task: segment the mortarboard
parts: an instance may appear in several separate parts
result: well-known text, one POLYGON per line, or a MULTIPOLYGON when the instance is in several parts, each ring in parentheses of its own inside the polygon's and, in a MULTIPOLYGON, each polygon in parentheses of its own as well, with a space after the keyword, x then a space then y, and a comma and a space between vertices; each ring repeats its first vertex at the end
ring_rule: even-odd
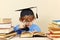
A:
POLYGON ((21 17, 27 15, 32 15, 37 17, 35 18, 38 18, 37 9, 37 7, 28 7, 30 8, 19 9, 15 11, 21 11, 20 15, 21 17), (30 9, 34 9, 32 8, 36 8, 36 13, 35 16, 33 10, 30 9))

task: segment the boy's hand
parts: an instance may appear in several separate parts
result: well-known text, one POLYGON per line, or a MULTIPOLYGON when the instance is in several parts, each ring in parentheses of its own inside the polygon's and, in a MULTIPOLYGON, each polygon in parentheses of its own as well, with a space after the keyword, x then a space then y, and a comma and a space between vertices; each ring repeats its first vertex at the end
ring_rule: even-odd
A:
POLYGON ((19 28, 24 28, 25 26, 25 24, 21 22, 20 23, 19 28))

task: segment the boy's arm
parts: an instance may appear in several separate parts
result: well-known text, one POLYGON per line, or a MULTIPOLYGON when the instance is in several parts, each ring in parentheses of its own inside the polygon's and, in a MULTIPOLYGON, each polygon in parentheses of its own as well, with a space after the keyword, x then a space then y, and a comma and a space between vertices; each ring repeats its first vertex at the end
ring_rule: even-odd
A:
POLYGON ((34 32, 41 32, 41 28, 40 30, 39 26, 35 25, 37 26, 34 26, 34 32))
POLYGON ((34 33, 35 32, 41 32, 41 29, 38 27, 40 26, 38 26, 34 24, 33 24, 29 31, 29 32, 33 33, 32 32, 34 33))

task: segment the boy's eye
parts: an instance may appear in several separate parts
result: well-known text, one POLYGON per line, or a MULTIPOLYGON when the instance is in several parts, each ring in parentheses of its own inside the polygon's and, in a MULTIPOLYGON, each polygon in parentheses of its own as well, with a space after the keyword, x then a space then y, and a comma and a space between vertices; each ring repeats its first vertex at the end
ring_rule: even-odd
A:
POLYGON ((23 18, 20 20, 24 21, 26 19, 23 18))
POLYGON ((34 18, 33 16, 25 16, 23 17, 19 20, 27 22, 31 22, 34 18))
POLYGON ((24 21, 25 19, 26 22, 30 22, 34 19, 32 18, 28 17, 30 18, 23 18, 20 20, 24 21))

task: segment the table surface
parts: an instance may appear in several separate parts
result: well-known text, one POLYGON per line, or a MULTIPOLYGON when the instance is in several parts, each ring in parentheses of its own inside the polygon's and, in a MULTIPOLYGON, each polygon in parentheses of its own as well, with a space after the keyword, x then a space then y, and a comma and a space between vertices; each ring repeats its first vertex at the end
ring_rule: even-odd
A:
POLYGON ((29 38, 25 38, 15 37, 9 40, 51 40, 46 37, 39 37, 29 38))
MULTIPOLYGON (((46 37, 40 37, 28 38, 24 38, 18 37, 14 37, 10 39, 8 37, 8 40, 52 40, 46 37)), ((60 38, 53 38, 53 40, 60 40, 60 38)))

